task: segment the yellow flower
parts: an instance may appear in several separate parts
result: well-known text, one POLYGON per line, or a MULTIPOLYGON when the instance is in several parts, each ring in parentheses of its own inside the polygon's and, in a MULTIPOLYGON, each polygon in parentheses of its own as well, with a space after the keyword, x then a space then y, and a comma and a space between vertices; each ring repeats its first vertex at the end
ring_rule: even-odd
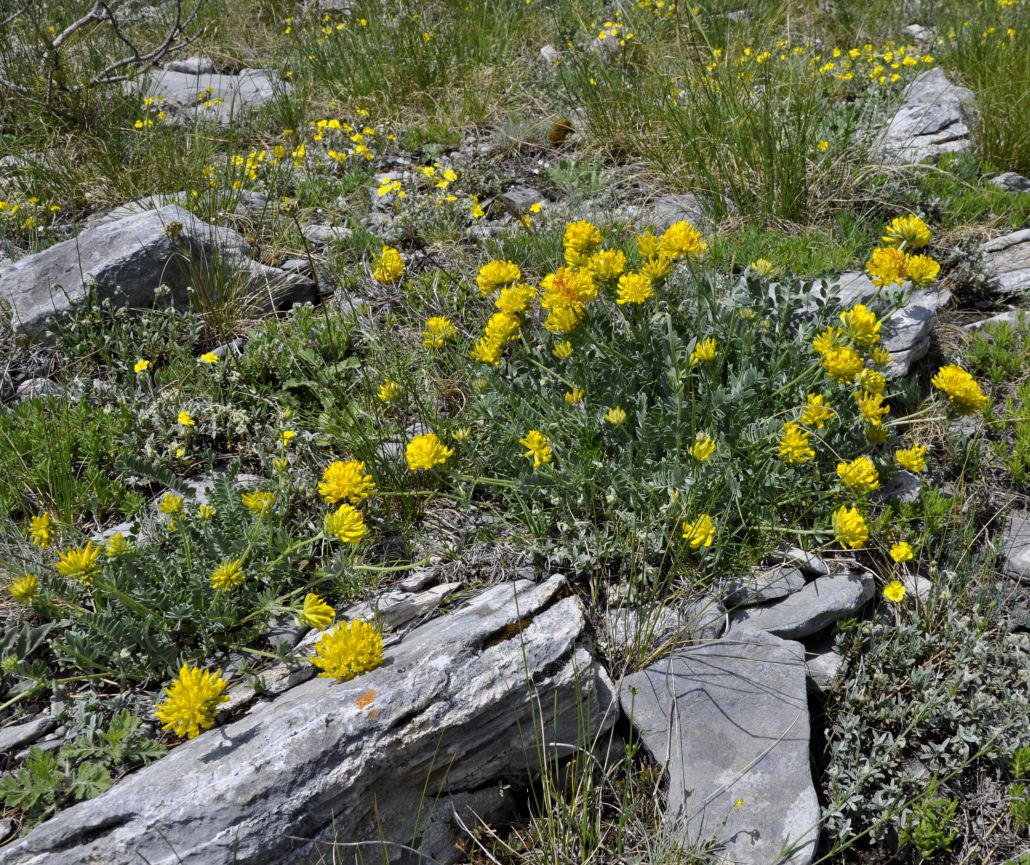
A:
POLYGON ((867 440, 870 444, 879 446, 885 444, 888 439, 888 430, 879 422, 866 424, 865 431, 867 440))
POLYGON ((882 424, 882 418, 890 412, 890 406, 883 404, 883 394, 863 392, 856 392, 854 396, 863 419, 866 423, 874 425, 882 424))
POLYGON ((892 247, 899 247, 903 245, 908 250, 925 247, 930 241, 931 235, 929 227, 918 217, 914 215, 897 216, 886 228, 882 241, 885 246, 892 247))
POLYGON ((817 143, 817 148, 822 152, 826 152, 829 148, 829 142, 826 140, 819 140, 817 143))
POLYGON ((331 625, 335 617, 335 611, 333 607, 326 603, 324 599, 314 593, 306 593, 301 612, 296 616, 296 620, 299 625, 314 628, 318 630, 324 630, 331 625))
POLYGON ((184 410, 180 410, 177 417, 177 421, 180 425, 188 427, 195 425, 195 421, 188 412, 184 410))
POLYGON ((499 365, 503 350, 503 345, 499 343, 489 340, 484 337, 476 341, 470 352, 470 356, 478 362, 495 366, 499 365))
POLYGON ((813 458, 815 454, 809 443, 809 433, 801 428, 797 422, 789 422, 784 424, 783 431, 779 442, 778 453, 779 457, 789 464, 803 463, 813 458))
POLYGON ((123 533, 119 531, 111 535, 104 546, 105 555, 109 559, 113 559, 130 551, 130 543, 123 533))
POLYGON ((855 383, 858 389, 875 394, 883 394, 886 387, 886 379, 884 375, 878 371, 870 368, 864 368, 855 379, 855 383))
POLYGON ((339 624, 331 631, 324 632, 315 645, 315 654, 309 657, 310 662, 321 670, 318 676, 345 681, 379 666, 383 658, 383 646, 382 635, 371 623, 358 620, 339 624))
POLYGON ((551 352, 558 360, 566 360, 573 354, 573 348, 571 343, 567 340, 563 340, 555 345, 551 352))
POLYGON ((159 512, 173 517, 183 512, 183 497, 171 492, 167 492, 163 497, 159 505, 159 512))
POLYGON ((659 254, 674 261, 684 257, 700 258, 707 249, 707 244, 701 238, 701 233, 686 221, 679 221, 668 227, 659 240, 659 254))
POLYGON ((433 432, 415 436, 406 446, 406 460, 410 471, 430 470, 435 465, 444 464, 454 453, 453 449, 446 447, 433 432))
POLYGON ((637 237, 636 244, 639 255, 644 259, 650 259, 658 257, 660 252, 660 239, 651 232, 648 231, 637 237))
POLYGON ((489 262, 480 269, 477 278, 477 285, 484 296, 489 294, 498 288, 518 282, 522 276, 520 268, 513 262, 506 260, 494 260, 489 262))
POLYGON ((865 266, 874 284, 881 287, 904 283, 906 276, 906 269, 907 259, 905 253, 893 247, 882 247, 874 250, 870 259, 865 266))
POLYGON ((569 405, 576 406, 581 404, 585 395, 585 391, 581 388, 575 387, 568 391, 564 395, 564 399, 569 405))
POLYGON ((457 330, 454 324, 448 318, 441 316, 435 316, 428 319, 426 323, 426 330, 422 333, 424 345, 436 349, 442 348, 445 342, 457 337, 457 330))
POLYGON ((715 531, 715 526, 709 514, 702 514, 693 521, 685 521, 682 536, 684 540, 688 541, 693 549, 697 549, 702 546, 710 547, 714 539, 715 531))
POLYGON ((216 513, 216 509, 211 505, 204 503, 199 506, 198 511, 198 515, 201 520, 207 520, 212 518, 216 513))
POLYGON ((280 436, 280 443, 284 448, 288 448, 291 442, 296 436, 295 430, 283 430, 280 436))
POLYGON ((891 356, 889 350, 882 346, 876 346, 870 353, 871 360, 878 366, 885 366, 890 362, 891 356))
POLYGON ((224 591, 241 585, 245 579, 245 575, 242 571, 240 559, 222 562, 212 573, 210 579, 212 588, 216 591, 224 591))
POLYGON ((614 426, 622 425, 627 419, 627 412, 620 406, 616 406, 609 409, 604 413, 603 417, 606 422, 614 426))
POLYGON ((563 267, 548 275, 540 282, 543 294, 539 302, 543 308, 549 310, 568 307, 581 311, 584 306, 596 298, 598 289, 593 274, 588 270, 563 267))
POLYGON ((564 234, 563 244, 566 249, 585 255, 593 251, 602 241, 601 233, 597 227, 588 221, 582 220, 567 224, 564 234))
POLYGON ((717 345, 715 337, 707 337, 696 344, 691 354, 689 362, 691 366, 701 362, 711 362, 716 358, 717 352, 717 345))
POLYGON ((142 359, 138 359, 135 363, 133 369, 134 369, 134 373, 138 374, 143 372, 147 370, 151 364, 150 360, 142 359))
POLYGON ((954 364, 950 364, 940 368, 931 380, 933 386, 944 392, 948 397, 954 410, 961 415, 969 414, 982 411, 987 405, 989 400, 973 377, 962 368, 954 364))
POLYGON ((178 677, 164 692, 167 697, 157 706, 155 714, 165 731, 174 731, 178 736, 193 739, 203 730, 213 727, 216 712, 219 705, 230 700, 225 692, 227 686, 220 669, 213 673, 183 664, 178 677))
POLYGON ((825 330, 816 336, 813 340, 812 344, 815 351, 824 357, 830 352, 838 347, 843 333, 842 329, 831 326, 828 326, 825 330))
POLYGON ((24 604, 29 604, 38 590, 38 580, 36 576, 32 574, 25 574, 20 578, 12 582, 9 587, 10 593, 15 600, 24 604))
POLYGON ((562 306, 550 310, 544 324, 546 330, 553 332, 565 334, 572 333, 582 321, 583 313, 582 307, 562 306))
POLYGON ((373 279, 382 284, 391 284, 399 281, 403 274, 405 268, 404 261, 398 249, 384 245, 373 269, 373 279))
POLYGON ((868 457, 860 456, 850 462, 839 462, 837 466, 837 472, 845 486, 856 492, 869 492, 875 490, 879 485, 879 476, 872 462, 868 457))
POLYGON ((915 286, 922 287, 929 285, 936 279, 940 271, 940 264, 934 259, 925 255, 906 256, 905 269, 905 275, 915 286))
POLYGON ((903 541, 895 544, 890 549, 889 554, 894 561, 899 564, 904 562, 911 561, 914 557, 914 552, 912 546, 908 543, 903 541))
POLYGON ((662 256, 650 258, 645 260, 639 272, 653 281, 659 280, 668 275, 672 268, 673 262, 669 259, 662 256))
POLYGON ((535 468, 552 461, 552 453, 549 441, 544 435, 537 430, 531 428, 525 437, 519 439, 518 443, 526 448, 525 457, 532 460, 535 468))
POLYGON ((807 403, 801 414, 800 423, 805 426, 823 429, 826 421, 835 416, 835 412, 828 406, 824 404, 824 399, 822 395, 809 393, 807 397, 807 403))
POLYGON ((906 595, 906 590, 904 584, 897 580, 893 580, 884 587, 884 596, 887 601, 894 604, 902 603, 906 595))
POLYGON ((241 494, 241 500, 245 507, 257 515, 261 515, 267 512, 271 507, 274 502, 275 498, 273 493, 266 491, 255 491, 241 494))
POLYGON ((274 471, 281 474, 287 470, 289 466, 289 460, 286 458, 277 458, 272 458, 272 464, 274 471))
POLYGON ((324 526, 326 534, 348 544, 357 544, 365 537, 366 527, 361 513, 352 505, 344 503, 335 511, 327 515, 324 520, 324 526))
POLYGON ((716 448, 716 441, 709 436, 705 435, 696 440, 694 444, 688 450, 689 454, 696 460, 700 462, 706 462, 714 452, 716 448))
POLYGON ((864 366, 861 356, 853 349, 849 347, 841 347, 833 349, 825 354, 823 358, 824 367, 828 375, 835 381, 839 383, 851 382, 862 370, 864 366))
POLYGON ((377 393, 378 399, 384 402, 392 402, 399 398, 403 391, 403 389, 399 382, 391 379, 386 379, 380 386, 377 393))
POLYGON ((844 330, 853 343, 863 348, 868 348, 880 341, 881 322, 877 319, 875 314, 863 304, 858 304, 839 315, 844 326, 844 330))
POLYGON ((899 449, 895 451, 895 460, 900 467, 914 473, 920 473, 926 468, 925 457, 928 449, 923 445, 917 444, 907 449, 899 449))
POLYGON ((833 513, 832 522, 835 536, 842 545, 854 549, 858 549, 862 547, 868 538, 868 529, 864 519, 857 509, 853 507, 849 510, 846 506, 842 506, 833 513))
POLYGON ((536 296, 537 291, 535 287, 523 284, 515 284, 502 289, 495 301, 496 308, 508 316, 515 316, 526 312, 530 303, 536 296))
POLYGON ((33 544, 45 549, 53 540, 52 523, 49 513, 45 512, 37 516, 30 517, 28 532, 33 544))
POLYGON ((95 575, 96 563, 101 549, 94 545, 92 541, 88 541, 84 547, 70 549, 64 552, 58 551, 59 560, 56 566, 56 570, 60 575, 70 579, 75 578, 81 583, 87 585, 91 584, 95 575))
POLYGON ((759 258, 751 263, 750 267, 753 272, 763 277, 769 278, 778 275, 779 269, 773 262, 763 258, 759 258))
POLYGON ((217 364, 220 360, 218 356, 212 352, 208 352, 199 356, 199 361, 208 364, 217 364))
POLYGON ((356 504, 374 494, 376 490, 375 480, 366 472, 365 462, 356 460, 346 461, 334 461, 324 471, 322 480, 318 486, 318 492, 328 502, 334 504, 345 498, 352 504, 356 504))
POLYGON ((641 273, 628 273, 619 278, 618 283, 616 304, 622 305, 627 303, 636 304, 644 303, 653 295, 653 289, 651 279, 641 273))
POLYGON ((603 249, 594 253, 589 260, 587 265, 596 278, 604 283, 619 277, 624 272, 627 262, 625 254, 620 250, 611 250, 603 249))

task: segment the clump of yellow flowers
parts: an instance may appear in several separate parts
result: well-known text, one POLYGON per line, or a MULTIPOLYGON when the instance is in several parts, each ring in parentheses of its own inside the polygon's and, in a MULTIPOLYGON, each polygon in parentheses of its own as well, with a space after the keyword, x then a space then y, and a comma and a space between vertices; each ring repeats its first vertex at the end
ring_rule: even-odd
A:
POLYGON ((927 225, 916 215, 896 217, 886 228, 882 241, 884 246, 874 249, 866 268, 875 285, 884 287, 896 284, 900 285, 907 281, 918 287, 923 287, 932 283, 939 276, 940 264, 926 254, 912 255, 909 251, 927 246, 931 239, 931 233, 927 225))
POLYGON ((381 633, 371 623, 358 620, 338 624, 334 629, 323 634, 315 645, 315 653, 309 657, 310 662, 322 671, 317 675, 324 678, 333 678, 344 681, 380 666, 383 658, 383 642, 381 633))
POLYGON ((226 690, 227 684, 219 669, 213 672, 184 664, 180 670, 179 675, 168 688, 164 688, 165 698, 156 708, 155 716, 162 724, 162 728, 184 738, 195 738, 203 730, 211 728, 219 705, 229 700, 226 690))

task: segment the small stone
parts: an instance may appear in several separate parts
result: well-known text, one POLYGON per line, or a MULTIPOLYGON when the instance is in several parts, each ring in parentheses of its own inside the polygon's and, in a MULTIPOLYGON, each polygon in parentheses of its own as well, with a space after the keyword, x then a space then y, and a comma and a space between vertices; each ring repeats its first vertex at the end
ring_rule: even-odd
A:
POLYGON ((919 574, 907 573, 901 577, 900 582, 904 585, 907 595, 914 597, 918 602, 925 602, 929 597, 934 587, 933 582, 919 574))
POLYGON ((291 616, 280 620, 267 631, 266 638, 275 652, 290 652, 311 629, 309 627, 300 625, 299 626, 291 616))
POLYGON ((917 475, 906 470, 901 470, 881 485, 878 489, 874 491, 871 498, 876 503, 893 503, 910 504, 918 501, 921 493, 921 483, 917 475))
POLYGON ((1019 193, 1030 192, 1030 179, 1027 178, 1015 172, 1006 172, 991 179, 990 182, 1006 191, 1014 193, 1019 193))
POLYGON ((0 822, 0 842, 2 842, 14 833, 15 824, 12 819, 2 819, 0 822))
POLYGON ((19 402, 30 399, 49 396, 61 396, 64 392, 64 388, 58 383, 46 378, 30 378, 22 382, 17 388, 15 399, 19 402))
POLYGON ((731 634, 743 630, 762 630, 784 638, 798 638, 811 635, 836 622, 857 613, 874 595, 874 580, 867 574, 848 571, 818 578, 799 591, 783 599, 762 606, 745 608, 731 613, 731 634))
POLYGON ((927 46, 931 44, 935 36, 935 31, 916 23, 907 25, 903 31, 910 35, 917 45, 923 46, 927 46))
POLYGON ((557 63, 560 58, 560 53, 554 45, 546 44, 540 48, 539 54, 542 60, 548 63, 557 63))
POLYGON ((782 598, 805 587, 805 579, 798 568, 787 565, 777 565, 772 567, 758 568, 746 575, 732 578, 723 590, 724 601, 728 607, 748 606, 782 598))
POLYGON ((993 239, 980 246, 984 270, 988 278, 988 285, 992 291, 1002 294, 1024 294, 1030 291, 1030 228, 1024 228, 993 239))
POLYGON ((795 546, 786 545, 780 549, 769 554, 765 557, 772 563, 788 563, 797 567, 804 573, 814 576, 824 576, 830 573, 829 565, 820 557, 795 546))
POLYGON ((811 690, 821 694, 826 694, 832 689, 838 675, 843 659, 839 653, 832 649, 827 651, 815 654, 805 660, 809 685, 811 690))
POLYGON ((1021 318, 1025 318, 1026 310, 1016 309, 1010 309, 979 321, 964 325, 962 329, 966 332, 973 332, 988 326, 1004 323, 1016 327, 1021 318))
POLYGON ((919 75, 908 84, 903 95, 904 101, 885 130, 881 133, 873 147, 874 155, 886 162, 921 162, 928 159, 935 159, 945 153, 966 151, 971 146, 969 122, 975 112, 972 92, 966 88, 954 85, 939 67, 919 75))
POLYGON ((708 214, 711 212, 711 205, 707 200, 692 193, 662 196, 654 202, 650 209, 649 219, 659 231, 663 231, 678 221, 685 220, 700 230, 710 230, 714 225, 708 214))
POLYGON ((724 626, 726 610, 716 598, 708 597, 677 608, 664 605, 650 611, 631 607, 611 607, 605 615, 606 637, 612 648, 623 651, 643 650, 648 652, 670 642, 683 643, 695 643, 717 639, 721 634, 724 626))
POLYGON ((1030 511, 1016 511, 1011 514, 1008 525, 1002 534, 999 544, 1002 572, 1022 583, 1030 585, 1030 511))
POLYGON ((223 128, 229 126, 233 120, 247 111, 259 108, 273 100, 278 93, 291 90, 292 86, 266 70, 244 69, 235 75, 183 72, 167 67, 166 69, 144 74, 126 83, 126 89, 163 100, 161 106, 168 116, 165 122, 184 123, 200 122, 223 128))
POLYGON ((166 68, 172 71, 190 75, 210 74, 215 72, 215 63, 209 58, 196 56, 178 60, 173 60, 165 65, 166 68))
POLYGON ((498 203, 517 216, 530 212, 532 205, 545 202, 547 198, 537 190, 530 187, 515 187, 497 197, 498 203))
POLYGON ((47 716, 41 716, 27 722, 9 727, 0 728, 0 755, 6 754, 11 751, 32 743, 40 739, 58 726, 58 722, 55 718, 47 716))
POLYGON ((301 233, 307 242, 318 245, 324 245, 349 239, 354 234, 350 228, 343 226, 333 226, 317 224, 309 224, 303 228, 301 233))
POLYGON ((302 258, 290 258, 279 264, 279 269, 286 272, 297 273, 309 273, 311 268, 310 260, 302 258))

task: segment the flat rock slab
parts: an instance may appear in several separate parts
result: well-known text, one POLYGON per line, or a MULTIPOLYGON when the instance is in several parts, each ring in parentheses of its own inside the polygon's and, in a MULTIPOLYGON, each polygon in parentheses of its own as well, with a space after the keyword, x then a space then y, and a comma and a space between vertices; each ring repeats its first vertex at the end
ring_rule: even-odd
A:
POLYGON ((886 162, 920 162, 930 159, 936 159, 944 153, 965 151, 971 147, 969 121, 975 113, 974 101, 972 91, 951 83, 940 68, 934 68, 917 76, 905 89, 902 104, 874 146, 874 156, 886 162))
POLYGON ((234 118, 246 111, 261 107, 273 99, 277 92, 291 89, 288 82, 276 80, 266 70, 246 69, 235 75, 214 74, 194 74, 174 70, 169 68, 149 75, 140 80, 140 86, 146 95, 163 100, 161 106, 174 120, 192 122, 196 120, 222 127, 228 127, 234 118))
POLYGON ((1011 514, 1009 522, 1000 540, 1001 568, 1004 573, 1022 583, 1030 585, 1030 512, 1018 511, 1011 514))
POLYGON ((55 729, 58 725, 57 719, 47 716, 41 716, 27 722, 9 727, 0 728, 0 757, 34 742, 55 729))
POLYGON ((745 575, 731 578, 723 589, 724 602, 730 607, 749 606, 783 598, 794 592, 800 591, 807 582, 798 568, 787 565, 775 565, 770 567, 757 568, 745 575))
POLYGON ((726 611, 722 604, 715 598, 708 597, 676 607, 663 606, 650 610, 631 607, 614 608, 605 612, 605 640, 614 648, 626 651, 650 651, 664 644, 672 642, 685 644, 717 639, 724 630, 726 611))
POLYGON ((781 600, 764 605, 742 609, 731 614, 731 635, 752 629, 765 631, 780 637, 794 639, 811 635, 839 620, 853 615, 872 599, 875 589, 873 579, 869 575, 850 572, 844 572, 818 578, 807 584, 803 589, 781 600))
POLYGON ((981 246, 984 270, 988 278, 988 285, 994 292, 1002 294, 1025 294, 1030 292, 1030 228, 1024 228, 990 240, 981 246))
POLYGON ((464 857, 454 846, 459 830, 453 817, 457 810, 468 826, 476 821, 469 807, 488 820, 509 803, 503 786, 525 780, 545 760, 566 755, 614 722, 614 688, 585 645, 586 618, 576 597, 555 600, 564 580, 554 577, 541 585, 522 580, 488 588, 459 610, 426 623, 386 649, 383 665, 346 683, 313 678, 235 722, 211 730, 179 746, 158 761, 128 776, 102 795, 68 809, 0 851, 0 865, 139 865, 289 865, 332 859, 331 840, 348 843, 346 857, 378 857, 385 848, 396 857, 406 844, 432 861, 451 863, 464 857))
POLYGON ((809 745, 810 727, 803 646, 755 631, 738 640, 725 639, 679 652, 624 680, 620 692, 621 705, 654 758, 666 767, 669 783, 668 815, 688 848, 713 841, 710 853, 718 862, 742 865, 807 865, 812 861, 818 840, 820 811, 810 769, 809 745))

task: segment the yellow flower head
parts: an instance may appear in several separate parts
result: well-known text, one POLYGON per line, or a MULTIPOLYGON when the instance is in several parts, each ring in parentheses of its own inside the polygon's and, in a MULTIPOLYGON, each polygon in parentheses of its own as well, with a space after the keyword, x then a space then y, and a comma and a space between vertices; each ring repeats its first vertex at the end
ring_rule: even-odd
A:
POLYGON ((183 497, 171 492, 167 492, 160 501, 159 506, 159 511, 163 514, 173 517, 182 513, 183 509, 183 497))
POLYGON ((618 283, 616 303, 620 305, 627 304, 638 304, 646 302, 653 295, 653 286, 650 278, 640 273, 628 273, 619 278, 618 283))
POLYGON ((870 359, 878 366, 882 367, 887 365, 891 359, 891 355, 888 349, 882 346, 876 346, 870 353, 870 359))
POLYGON ((868 538, 868 528, 862 515, 853 506, 850 510, 846 506, 842 506, 833 513, 832 521, 835 537, 843 546, 853 549, 858 549, 862 547, 868 538))
POLYGON ((567 340, 563 340, 555 345, 551 352, 558 360, 567 360, 573 353, 572 343, 567 340))
POLYGON ((362 515, 356 508, 349 504, 344 503, 335 511, 327 515, 324 520, 324 526, 326 534, 348 544, 357 544, 365 537, 366 527, 362 515))
POLYGON ((905 253, 893 247, 881 247, 874 250, 870 259, 866 265, 866 269, 875 285, 883 287, 895 284, 903 284, 907 277, 906 272, 907 259, 905 253))
POLYGON ((881 372, 867 367, 863 369, 855 379, 855 383, 858 389, 875 394, 883 394, 886 387, 886 378, 881 372))
POLYGON ((807 403, 803 410, 799 421, 802 425, 819 429, 823 429, 826 421, 835 416, 835 412, 828 406, 824 404, 824 396, 810 393, 807 397, 807 403))
POLYGON ((701 233, 688 222, 684 221, 678 221, 669 227, 662 235, 659 242, 659 254, 674 261, 684 257, 700 258, 708 248, 708 244, 701 239, 701 233))
POLYGON ((309 657, 310 662, 322 671, 318 676, 345 681, 379 666, 383 658, 383 646, 382 635, 371 622, 353 621, 339 624, 331 631, 324 632, 315 645, 315 654, 309 657))
POLYGON ((210 580, 212 588, 216 591, 224 591, 241 585, 245 579, 245 575, 242 570, 241 561, 237 559, 223 562, 212 572, 210 580))
POLYGON ((843 484, 854 492, 871 492, 879 487, 879 477, 877 471, 869 457, 861 456, 849 462, 839 462, 837 466, 837 472, 843 484))
POLYGON ((897 216, 886 228, 882 241, 886 247, 903 247, 907 250, 915 249, 924 247, 930 242, 931 234, 929 227, 918 217, 914 215, 897 216))
POLYGON ((575 387, 568 391, 564 395, 564 399, 569 405, 576 406, 580 405, 583 401, 586 392, 581 388, 575 387))
POLYGON ((789 464, 803 463, 815 457, 814 449, 810 445, 809 438, 810 434, 795 422, 784 423, 783 431, 779 441, 778 453, 779 457, 789 464))
POLYGON ((105 556, 109 559, 114 559, 129 552, 131 546, 129 541, 121 531, 114 533, 109 537, 104 545, 105 556))
POLYGON ((939 263, 934 259, 925 255, 918 255, 914 256, 906 256, 905 271, 904 275, 916 286, 924 287, 932 283, 938 276, 941 268, 939 263))
POLYGON ((25 604, 30 604, 34 596, 38 590, 38 580, 36 576, 32 574, 25 574, 20 578, 12 582, 9 587, 9 591, 13 598, 20 603, 25 604))
POLYGON ((335 504, 344 498, 353 505, 373 495, 376 490, 375 480, 366 472, 364 461, 352 460, 350 461, 334 461, 324 471, 322 480, 318 486, 318 492, 327 502, 335 504))
POLYGON ((588 221, 582 220, 567 224, 564 234, 563 244, 566 249, 585 255, 591 253, 602 241, 601 233, 597 227, 588 221))
POLYGON ((844 327, 844 331, 853 343, 863 348, 868 348, 879 342, 881 325, 875 314, 863 304, 858 304, 839 315, 844 327))
POLYGON ((769 278, 779 274, 779 268, 773 262, 763 258, 759 258, 751 263, 750 267, 753 272, 763 277, 769 278))
POLYGON ((499 288, 518 282, 522 276, 520 268, 513 262, 506 260, 492 260, 486 264, 479 270, 476 281, 480 291, 485 296, 499 288))
POLYGON ((690 365, 692 366, 698 363, 707 363, 715 360, 717 353, 717 345, 715 337, 708 337, 696 343, 690 357, 690 365))
POLYGON ((382 284, 392 284, 400 280, 405 270, 405 265, 399 250, 384 244, 373 270, 373 279, 382 284))
POLYGON ((849 347, 840 347, 831 350, 824 355, 823 360, 824 367, 828 375, 835 381, 839 383, 846 383, 852 381, 862 370, 864 366, 862 358, 855 350, 849 347))
POLYGON ((210 520, 216 513, 216 509, 212 506, 206 503, 199 505, 198 512, 198 517, 202 520, 210 520))
POLYGON ((91 584, 95 575, 96 565, 100 550, 91 540, 84 547, 70 549, 64 552, 58 551, 59 560, 56 566, 56 570, 60 575, 70 579, 75 579, 86 586, 91 584))
POLYGON ((899 449, 895 451, 895 459, 899 467, 914 473, 920 473, 926 468, 925 456, 928 449, 923 445, 917 444, 907 449, 899 449))
POLYGON ((319 630, 324 630, 330 626, 335 618, 335 610, 318 595, 314 593, 307 593, 304 600, 302 609, 295 618, 299 625, 313 628, 319 630))
POLYGON ((531 429, 524 437, 519 439, 519 444, 526 448, 525 457, 532 460, 535 468, 552 461, 552 453, 549 440, 537 430, 531 429))
POLYGON ((219 356, 210 351, 199 356, 199 361, 208 364, 217 364, 220 360, 219 356))
POLYGON ((903 583, 897 580, 893 580, 884 587, 884 596, 887 601, 893 604, 897 604, 902 602, 906 595, 906 589, 903 583))
POLYGON ((962 368, 954 364, 950 364, 940 368, 931 380, 932 385, 945 393, 948 397, 953 408, 958 414, 963 415, 979 412, 985 408, 989 400, 973 377, 962 368))
POLYGON ((614 426, 622 425, 626 421, 628 416, 625 410, 620 406, 616 406, 609 409, 604 413, 603 417, 606 422, 614 426))
POLYGON ((186 410, 180 410, 177 417, 177 422, 183 426, 190 427, 195 425, 195 421, 186 410))
POLYGON ((155 717, 162 722, 162 730, 171 731, 183 738, 195 738, 203 730, 213 727, 218 706, 230 699, 225 692, 227 686, 220 669, 213 672, 183 664, 177 679, 164 692, 166 697, 156 708, 155 717))
POLYGON ((550 309, 543 326, 549 331, 564 334, 569 334, 576 330, 582 320, 584 313, 582 307, 562 306, 550 309))
POLYGON ((828 326, 825 330, 816 336, 813 340, 812 344, 815 351, 824 357, 832 351, 840 346, 840 341, 844 331, 839 327, 828 326))
POLYGON ((400 383, 391 379, 386 379, 380 386, 377 393, 378 400, 389 403, 393 402, 399 398, 404 391, 400 383))
POLYGON ((148 369, 151 364, 150 360, 144 359, 138 359, 135 363, 133 369, 134 369, 134 373, 138 374, 144 372, 148 369))
POLYGON ((288 448, 293 439, 297 436, 294 430, 282 430, 280 437, 280 443, 284 448, 288 448))
POLYGON ((532 300, 536 297, 537 289, 532 286, 524 284, 515 284, 502 289, 495 301, 495 306, 502 313, 511 316, 516 316, 526 312, 532 300))
POLYGON ((437 465, 444 464, 454 453, 453 449, 446 447, 434 433, 427 433, 413 437, 406 447, 406 460, 410 471, 428 470, 437 465))
POLYGON ((426 321, 426 328, 422 334, 424 345, 434 349, 442 348, 445 342, 455 338, 457 334, 457 330, 453 322, 444 316, 433 316, 426 321))
POLYGON ((714 452, 716 448, 716 441, 709 436, 705 435, 698 438, 695 442, 688 450, 691 457, 700 462, 706 462, 714 452))
POLYGON ((273 493, 266 491, 255 491, 241 494, 241 500, 244 505, 256 515, 261 515, 267 512, 275 501, 275 497, 273 493))
POLYGON ((673 263, 672 260, 662 256, 649 258, 645 260, 639 271, 643 275, 654 281, 662 279, 671 271, 673 263))
POLYGON ((903 541, 895 544, 890 549, 889 554, 895 563, 900 563, 911 561, 914 557, 914 551, 912 547, 909 543, 903 541))
POLYGON ((551 310, 568 307, 581 311, 584 306, 596 298, 598 289, 592 273, 585 269, 579 270, 563 267, 548 275, 541 281, 542 295, 539 303, 544 309, 551 310))
POLYGON ((883 417, 889 413, 891 407, 883 403, 884 398, 882 394, 863 392, 856 392, 854 396, 864 421, 869 424, 881 424, 883 417))
POLYGON ((637 250, 642 259, 650 259, 658 257, 660 252, 660 239, 651 232, 648 231, 637 237, 636 242, 637 250))
POLYGON ((503 351, 503 344, 489 340, 485 337, 481 337, 474 345, 470 352, 470 356, 478 362, 495 366, 499 365, 503 351))
POLYGON ((594 253, 590 258, 587 266, 596 278, 602 282, 607 282, 617 278, 624 272, 627 262, 625 254, 620 250, 612 250, 602 249, 594 253))
POLYGON ((710 547, 713 543, 715 532, 715 526, 710 514, 702 514, 692 521, 685 521, 682 535, 683 539, 689 542, 691 548, 710 547))
POLYGON ((865 430, 866 438, 869 443, 873 445, 878 446, 886 444, 889 436, 887 429, 883 424, 879 422, 865 424, 865 430))
POLYGON ((33 544, 45 549, 53 540, 52 523, 49 513, 45 512, 39 515, 31 517, 29 523, 29 528, 28 532, 33 544))

